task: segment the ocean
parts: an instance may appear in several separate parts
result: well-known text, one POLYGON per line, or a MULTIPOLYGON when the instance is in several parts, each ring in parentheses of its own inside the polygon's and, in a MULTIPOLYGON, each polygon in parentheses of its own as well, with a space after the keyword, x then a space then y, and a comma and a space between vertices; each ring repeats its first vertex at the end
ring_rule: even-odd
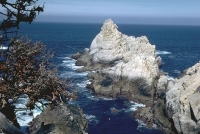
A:
MULTIPOLYGON (((78 105, 83 109, 85 117, 89 120, 89 126, 88 133, 91 134, 162 134, 162 132, 156 129, 156 127, 149 129, 140 121, 134 119, 130 114, 139 107, 145 106, 144 105, 135 103, 122 98, 117 98, 115 99, 99 97, 95 96, 91 91, 86 88, 86 84, 90 82, 86 77, 88 72, 79 73, 74 70, 80 67, 75 66, 75 60, 71 59, 70 56, 78 51, 82 51, 86 48, 89 48, 94 37, 100 32, 102 24, 80 24, 58 23, 39 23, 35 22, 30 25, 28 24, 21 24, 17 35, 22 35, 26 36, 34 41, 40 41, 46 44, 47 48, 55 52, 55 56, 52 60, 53 63, 58 66, 59 75, 63 78, 67 78, 71 86, 71 90, 78 92, 78 99, 75 101, 71 101, 72 104, 78 105), (113 113, 111 109, 117 109, 118 113, 113 113)), ((152 25, 126 25, 118 24, 118 30, 124 34, 137 37, 144 35, 148 38, 150 43, 156 45, 156 52, 162 59, 162 70, 168 73, 169 79, 173 79, 179 76, 181 72, 199 61, 200 57, 200 26, 174 26, 152 25)), ((23 125, 23 121, 19 117, 18 121, 23 125)))

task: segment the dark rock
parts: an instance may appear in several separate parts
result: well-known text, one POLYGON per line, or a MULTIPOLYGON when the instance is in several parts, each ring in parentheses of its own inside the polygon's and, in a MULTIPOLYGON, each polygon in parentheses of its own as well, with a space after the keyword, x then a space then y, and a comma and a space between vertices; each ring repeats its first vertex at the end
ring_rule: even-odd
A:
POLYGON ((38 129, 31 134, 46 134, 50 132, 55 129, 55 125, 54 124, 50 124, 44 125, 44 122, 42 122, 39 128, 40 129, 38 129))
POLYGON ((77 66, 87 66, 87 62, 82 62, 84 61, 77 60, 75 64, 77 66))
POLYGON ((12 122, 14 126, 18 128, 19 130, 20 128, 20 126, 18 122, 17 123, 17 119, 14 111, 15 108, 16 107, 8 103, 7 102, 4 106, 4 108, 3 106, 0 110, 0 112, 6 116, 6 118, 12 122))
POLYGON ((72 55, 71 58, 75 59, 76 60, 81 57, 84 53, 85 52, 77 52, 77 53, 72 55))
POLYGON ((56 133, 57 134, 81 134, 87 132, 88 122, 84 117, 83 114, 82 109, 77 106, 64 104, 64 105, 50 107, 50 105, 46 110, 45 108, 44 112, 39 115, 34 119, 29 128, 29 129, 31 133, 36 133, 32 131, 35 130, 37 130, 37 132, 44 131, 42 130, 50 131, 50 134, 56 133), (46 124, 51 124, 47 126, 46 129, 40 125, 43 121, 45 125, 46 124), (54 126, 55 124, 55 128, 54 130, 54 126))
POLYGON ((3 115, 0 111, 0 128, 3 133, 10 134, 25 134, 23 132, 12 124, 11 123, 5 116, 6 115, 3 115))

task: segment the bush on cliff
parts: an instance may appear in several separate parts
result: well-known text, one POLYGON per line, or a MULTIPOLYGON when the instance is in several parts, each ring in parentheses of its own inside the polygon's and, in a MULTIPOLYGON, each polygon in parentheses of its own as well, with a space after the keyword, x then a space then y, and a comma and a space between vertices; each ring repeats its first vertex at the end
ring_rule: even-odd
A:
POLYGON ((45 46, 40 42, 32 43, 30 39, 24 38, 19 39, 11 40, 5 62, 1 63, 0 77, 3 79, 0 82, 1 86, 0 87, 0 93, 4 95, 2 97, 8 104, 8 99, 12 99, 14 102, 20 95, 27 94, 30 99, 27 105, 30 109, 34 108, 34 104, 41 98, 44 98, 51 101, 55 101, 56 98, 61 101, 63 100, 62 97, 68 99, 71 97, 66 90, 67 86, 66 81, 60 79, 57 73, 57 69, 48 62, 53 57, 53 53, 49 51, 45 50, 45 46))
POLYGON ((65 96, 68 100, 71 96, 66 91, 67 86, 66 82, 60 79, 57 74, 56 67, 52 66, 48 61, 54 56, 51 52, 46 50, 44 45, 40 42, 32 43, 30 39, 17 37, 17 30, 21 22, 31 23, 40 12, 43 12, 44 7, 37 4, 38 0, 17 0, 13 1, 5 0, 0 0, 0 6, 4 9, 0 11, 0 15, 3 20, 0 23, 0 46, 3 44, 9 47, 5 50, 1 50, 0 65, 0 111, 7 104, 9 104, 9 99, 16 100, 20 95, 27 94, 30 99, 29 104, 28 102, 27 107, 31 109, 35 106, 34 105, 40 98, 44 98, 48 100, 55 101, 56 99, 62 101, 65 96), (13 40, 9 41, 11 37, 13 40))

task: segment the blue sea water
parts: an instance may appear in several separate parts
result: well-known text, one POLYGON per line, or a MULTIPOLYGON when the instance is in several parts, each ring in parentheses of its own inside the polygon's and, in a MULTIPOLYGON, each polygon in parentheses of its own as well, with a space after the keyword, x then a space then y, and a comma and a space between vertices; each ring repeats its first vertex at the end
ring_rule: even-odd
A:
MULTIPOLYGON (((78 100, 70 102, 79 105, 83 109, 85 117, 89 120, 89 134, 146 134, 161 134, 163 133, 156 129, 149 129, 141 122, 134 119, 131 114, 138 106, 142 106, 141 104, 137 104, 122 98, 113 99, 96 97, 94 94, 85 87, 88 82, 87 77, 87 72, 81 73, 76 72, 75 60, 71 59, 70 56, 78 51, 82 51, 86 48, 89 48, 91 43, 94 38, 100 31, 102 24, 82 24, 48 23, 34 23, 30 25, 26 24, 21 24, 18 34, 21 35, 26 35, 34 41, 40 41, 46 44, 47 48, 57 53, 53 60, 53 63, 59 66, 59 71, 60 77, 67 78, 72 87, 72 90, 78 91, 78 100), (114 108, 118 110, 118 113, 113 113, 111 112, 114 108)), ((200 26, 172 26, 150 25, 118 25, 118 26, 119 31, 125 34, 137 37, 143 35, 147 36, 151 44, 156 45, 157 54, 162 57, 162 65, 161 69, 168 73, 170 77, 178 77, 182 71, 198 62, 200 58, 200 26)))

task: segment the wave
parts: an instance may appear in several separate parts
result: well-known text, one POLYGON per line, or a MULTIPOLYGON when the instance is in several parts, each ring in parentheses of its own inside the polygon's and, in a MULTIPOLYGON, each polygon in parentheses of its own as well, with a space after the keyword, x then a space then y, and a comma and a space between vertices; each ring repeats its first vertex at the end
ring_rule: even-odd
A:
POLYGON ((113 100, 115 99, 113 98, 111 98, 99 97, 101 99, 106 101, 113 100))
POLYGON ((62 58, 66 60, 61 61, 64 62, 60 65, 63 66, 70 68, 74 70, 76 70, 83 67, 84 66, 76 66, 75 63, 77 61, 69 57, 64 57, 62 58))
POLYGON ((96 101, 102 100, 106 101, 115 100, 115 98, 109 98, 103 97, 99 97, 91 95, 86 98, 96 101))
POLYGON ((99 98, 95 96, 91 95, 92 96, 88 96, 87 98, 95 101, 99 101, 99 98))
MULTIPOLYGON (((25 132, 26 132, 26 129, 28 125, 33 119, 34 118, 42 112, 45 108, 40 102, 36 102, 35 106, 36 107, 32 110, 27 109, 26 104, 28 103, 29 99, 27 95, 22 95, 21 97, 16 100, 17 101, 12 104, 15 106, 15 111, 17 119, 18 122, 20 126, 22 131, 25 132)), ((44 104, 48 103, 50 102, 43 100, 45 99, 40 99, 40 101, 44 104)), ((12 99, 9 99, 10 102, 12 102, 12 99)))
POLYGON ((59 59, 64 59, 71 60, 73 58, 67 57, 55 57, 59 59))
POLYGON ((174 77, 166 75, 168 76, 168 81, 174 81, 174 77))
POLYGON ((132 101, 129 101, 128 105, 128 109, 124 111, 129 112, 136 111, 138 107, 145 107, 145 105, 140 103, 136 103, 132 101))
POLYGON ((88 80, 84 80, 86 81, 83 81, 79 83, 76 84, 77 86, 82 88, 86 88, 87 84, 91 84, 92 83, 88 80))
POLYGON ((135 120, 138 122, 138 126, 137 129, 140 130, 142 130, 139 128, 144 128, 145 127, 146 129, 146 124, 142 121, 138 119, 135 120))
POLYGON ((172 71, 177 74, 181 74, 181 71, 177 70, 172 71))
POLYGON ((87 114, 83 114, 86 119, 91 123, 92 121, 92 123, 96 123, 97 125, 98 121, 98 119, 97 121, 96 116, 87 114))
POLYGON ((60 75, 61 78, 73 78, 80 77, 83 76, 81 77, 87 76, 88 73, 87 72, 79 73, 71 71, 64 71, 66 72, 62 72, 60 75))
POLYGON ((7 50, 8 48, 9 47, 3 46, 0 45, 0 50, 7 50))
POLYGON ((141 131, 142 132, 146 130, 144 129, 148 129, 146 128, 151 129, 158 129, 157 125, 155 124, 153 124, 152 128, 148 128, 147 125, 142 121, 138 119, 135 120, 139 123, 138 124, 137 130, 141 131))
POLYGON ((162 51, 158 50, 156 52, 157 55, 164 55, 171 54, 171 52, 166 51, 162 51))

